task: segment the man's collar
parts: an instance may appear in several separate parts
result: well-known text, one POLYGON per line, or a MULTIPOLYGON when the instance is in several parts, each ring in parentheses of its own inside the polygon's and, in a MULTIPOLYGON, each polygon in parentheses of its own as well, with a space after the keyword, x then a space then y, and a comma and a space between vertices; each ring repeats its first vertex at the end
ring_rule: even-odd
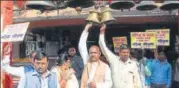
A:
POLYGON ((131 64, 132 62, 130 58, 128 58, 128 60, 124 62, 123 62, 121 58, 119 60, 125 64, 131 64))
POLYGON ((73 56, 69 56, 72 58, 78 56, 76 54, 73 56))
MULTIPOLYGON (((162 63, 165 63, 165 65, 168 61, 166 58, 162 63)), ((158 59, 157 58, 157 62, 161 63, 162 62, 158 59)))
POLYGON ((28 65, 35 69, 34 65, 31 63, 28 65))
MULTIPOLYGON (((31 74, 34 76, 40 76, 40 74, 36 71, 35 71, 31 74)), ((47 70, 45 78, 46 77, 47 77, 51 75, 51 72, 47 70)))
POLYGON ((128 58, 128 61, 127 59, 126 63, 131 64, 132 62, 130 58, 128 58))
MULTIPOLYGON (((99 60, 95 62, 99 64, 99 65, 103 62, 99 59, 99 60)), ((87 63, 87 64, 91 64, 94 63, 90 61, 90 58, 87 63)))

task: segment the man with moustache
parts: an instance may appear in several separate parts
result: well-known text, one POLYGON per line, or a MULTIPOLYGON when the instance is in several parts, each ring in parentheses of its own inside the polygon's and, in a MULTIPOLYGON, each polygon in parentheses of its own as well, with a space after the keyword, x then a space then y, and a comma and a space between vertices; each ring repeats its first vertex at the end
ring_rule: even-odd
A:
POLYGON ((130 54, 130 48, 126 45, 124 44, 120 46, 119 56, 117 56, 110 51, 107 47, 105 43, 105 37, 104 39, 106 26, 104 23, 100 29, 99 44, 99 45, 101 49, 102 52, 108 61, 110 65, 112 78, 113 80, 113 88, 141 88, 140 76, 139 75, 138 68, 136 64, 137 63, 133 61, 129 58, 130 54))
POLYGON ((42 53, 37 53, 34 58, 34 63, 35 71, 26 73, 24 77, 21 79, 21 83, 22 81, 24 84, 22 87, 20 84, 21 88, 60 88, 57 80, 57 75, 54 73, 47 70, 48 64, 48 59, 46 55, 42 53))
POLYGON ((86 42, 88 37, 89 32, 88 32, 89 30, 92 26, 92 24, 87 24, 81 35, 79 43, 79 50, 81 55, 84 62, 85 67, 84 68, 81 81, 81 88, 112 88, 112 84, 111 73, 109 66, 105 63, 100 60, 101 53, 99 47, 95 45, 91 46, 89 50, 89 54, 88 54, 86 42))

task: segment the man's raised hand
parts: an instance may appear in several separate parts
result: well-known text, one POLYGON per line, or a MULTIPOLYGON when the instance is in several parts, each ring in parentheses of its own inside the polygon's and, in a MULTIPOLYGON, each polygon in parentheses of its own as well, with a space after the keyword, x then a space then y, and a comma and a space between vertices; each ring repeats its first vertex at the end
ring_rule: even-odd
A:
POLYGON ((86 23, 85 30, 89 31, 89 30, 92 26, 93 24, 92 23, 88 23, 87 25, 86 23))
POLYGON ((101 28, 100 29, 100 33, 103 34, 105 33, 106 28, 106 24, 102 24, 101 28))
POLYGON ((9 44, 5 45, 4 50, 3 48, 4 55, 9 55, 11 51, 12 45, 11 43, 7 43, 9 44))

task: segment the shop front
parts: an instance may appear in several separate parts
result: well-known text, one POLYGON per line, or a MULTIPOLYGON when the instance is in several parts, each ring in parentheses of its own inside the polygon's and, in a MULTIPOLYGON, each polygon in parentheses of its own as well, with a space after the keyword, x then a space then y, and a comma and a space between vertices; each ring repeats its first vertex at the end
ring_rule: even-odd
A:
MULTIPOLYGON (((56 10, 52 10, 44 11, 33 9, 14 9, 13 23, 15 24, 17 23, 30 22, 30 24, 28 30, 24 39, 24 41, 18 42, 14 42, 13 44, 12 55, 12 60, 13 64, 12 65, 18 66, 26 64, 29 62, 28 59, 29 54, 33 51, 36 50, 46 53, 49 57, 49 61, 50 63, 48 68, 51 69, 52 66, 56 64, 57 56, 70 45, 72 45, 76 47, 77 48, 79 40, 81 33, 83 30, 86 23, 86 18, 88 17, 89 13, 90 10, 94 9, 93 5, 92 7, 84 8, 80 11, 75 8, 70 7, 56 10)), ((111 13, 114 18, 115 18, 115 22, 107 25, 106 37, 106 41, 109 48, 115 53, 113 37, 118 37, 125 36, 127 39, 127 44, 131 45, 130 44, 131 40, 130 37, 130 33, 133 32, 144 32, 149 29, 169 29, 170 31, 170 39, 169 41, 170 45, 166 47, 169 51, 175 49, 176 36, 178 35, 179 37, 179 11, 177 10, 168 11, 164 11, 159 8, 154 9, 156 10, 144 11, 140 11, 133 7, 133 8, 122 10, 111 9, 111 13)), ((100 26, 99 25, 95 25, 90 33, 87 43, 88 47, 93 44, 98 44, 99 30, 100 26)), ((137 5, 139 3, 136 3, 136 7, 137 5)), ((173 61, 172 59, 171 62, 173 61)))
MULTIPOLYGON (((53 61, 49 68, 53 65, 55 61, 57 56, 61 51, 62 48, 67 45, 72 45, 77 47, 80 35, 86 23, 86 18, 88 17, 90 10, 94 10, 93 6, 87 8, 83 8, 80 12, 75 8, 68 7, 63 9, 42 11, 35 9, 26 9, 21 10, 16 8, 16 10, 14 7, 14 13, 13 22, 16 23, 30 22, 30 24, 25 38, 24 41, 20 42, 13 43, 13 50, 12 61, 15 62, 28 62, 28 59, 25 58, 29 56, 29 55, 31 51, 36 50, 38 50, 42 52, 45 52, 53 61)), ((178 23, 178 11, 176 10, 168 11, 164 11, 159 8, 159 7, 153 10, 146 10, 140 11, 135 7, 137 7, 139 3, 136 3, 135 6, 129 9, 119 10, 113 9, 111 6, 111 15, 115 18, 115 22, 112 24, 107 25, 106 40, 110 49, 114 52, 113 40, 112 39, 113 37, 126 36, 128 44, 130 44, 130 33, 133 32, 143 32, 149 29, 169 29, 170 31, 170 44, 169 48, 172 49, 174 48, 174 43, 176 39, 176 35, 178 35, 179 34, 178 23)), ((94 29, 89 33, 91 33, 88 39, 88 47, 92 44, 97 44, 98 42, 99 30, 99 26, 97 26, 92 28, 94 29)))

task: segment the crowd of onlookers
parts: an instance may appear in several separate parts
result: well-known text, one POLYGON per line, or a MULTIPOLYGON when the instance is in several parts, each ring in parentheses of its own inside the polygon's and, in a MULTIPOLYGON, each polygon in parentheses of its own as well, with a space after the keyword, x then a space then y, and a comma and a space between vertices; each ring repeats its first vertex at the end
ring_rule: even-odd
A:
MULTIPOLYGON (((114 54, 106 45, 105 40, 105 35, 106 25, 102 25, 100 29, 99 40, 99 45, 92 45, 88 50, 86 42, 92 26, 92 24, 87 24, 84 29, 81 35, 78 46, 79 51, 80 55, 77 55, 78 50, 74 47, 70 47, 65 51, 60 53, 58 57, 55 65, 49 70, 47 69, 49 60, 45 53, 37 51, 33 51, 30 56, 31 65, 22 66, 18 67, 14 67, 10 65, 10 55, 5 55, 1 61, 2 71, 14 76, 20 77, 20 80, 18 84, 18 88, 179 88, 179 50, 176 50, 171 53, 167 54, 166 50, 162 47, 158 47, 157 49, 129 49, 128 45, 122 44, 119 51, 118 55, 114 54), (176 59, 176 62, 171 67, 171 63, 167 62, 171 59, 176 59), (176 53, 176 58, 170 58, 170 57, 176 53)), ((6 84, 1 82, 1 87, 2 88, 6 88, 2 86, 3 85, 9 85, 12 83, 6 84)), ((175 45, 179 48, 179 43, 175 45)), ((8 86, 7 88, 12 88, 12 86, 8 86)), ((2 74, 1 77, 5 77, 2 74)), ((9 50, 4 50, 7 52, 9 50)))

